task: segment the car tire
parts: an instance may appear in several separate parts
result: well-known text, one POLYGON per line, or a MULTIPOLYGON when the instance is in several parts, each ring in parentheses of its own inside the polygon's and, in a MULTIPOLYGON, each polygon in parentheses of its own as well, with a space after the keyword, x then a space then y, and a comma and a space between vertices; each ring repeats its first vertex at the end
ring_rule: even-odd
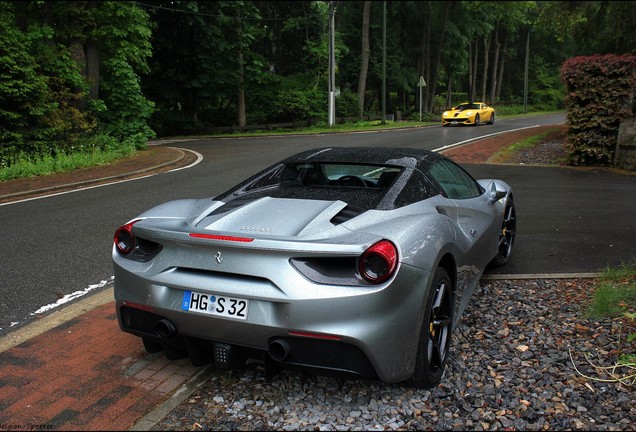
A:
POLYGON ((502 226, 500 230, 498 241, 498 249, 497 254, 490 263, 492 267, 498 267, 507 263, 511 255, 516 234, 516 213, 514 203, 512 199, 508 199, 504 213, 504 217, 502 222, 502 226))
POLYGON ((495 113, 492 113, 492 114, 488 123, 488 124, 492 124, 491 125, 495 123, 495 113))
POLYGON ((480 116, 481 115, 477 114, 475 116, 474 126, 478 126, 480 123, 480 116))
POLYGON ((416 356, 414 373, 411 379, 411 384, 420 388, 430 388, 436 386, 441 380, 448 357, 451 341, 451 337, 454 307, 452 283, 446 270, 440 266, 435 272, 427 300, 416 356))

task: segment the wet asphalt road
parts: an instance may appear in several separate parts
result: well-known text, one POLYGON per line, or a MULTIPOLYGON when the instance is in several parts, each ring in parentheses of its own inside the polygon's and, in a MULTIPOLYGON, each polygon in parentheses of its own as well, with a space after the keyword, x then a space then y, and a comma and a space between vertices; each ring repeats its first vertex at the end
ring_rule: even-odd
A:
MULTIPOLYGON (((435 149, 488 134, 536 125, 562 123, 563 115, 499 121, 493 125, 483 125, 477 128, 424 128, 399 131, 330 135, 232 139, 210 139, 184 142, 172 145, 195 150, 203 155, 203 161, 193 168, 128 182, 0 207, 0 231, 3 241, 0 258, 0 336, 35 319, 34 311, 79 291, 98 290, 112 278, 111 250, 113 233, 117 227, 148 208, 173 199, 209 197, 222 192, 240 180, 295 152, 321 146, 387 146, 435 149)), ((513 186, 517 196, 518 234, 516 247, 510 262, 497 272, 509 274, 595 272, 609 264, 615 265, 634 256, 636 200, 636 176, 617 174, 602 170, 481 165, 464 165, 477 178, 501 178, 513 186)))

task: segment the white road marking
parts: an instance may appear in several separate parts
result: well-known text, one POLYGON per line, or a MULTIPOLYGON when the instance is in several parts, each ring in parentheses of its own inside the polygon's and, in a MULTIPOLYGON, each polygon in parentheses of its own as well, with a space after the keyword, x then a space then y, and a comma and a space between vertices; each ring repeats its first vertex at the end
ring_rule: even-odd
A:
POLYGON ((498 135, 516 131, 539 127, 540 125, 531 126, 515 129, 504 131, 473 138, 467 140, 452 144, 448 145, 432 150, 434 152, 438 152, 463 145, 478 140, 484 139, 498 135))
POLYGON ((114 281, 114 276, 111 276, 109 279, 100 281, 99 283, 90 285, 86 288, 82 290, 76 291, 70 294, 65 295, 54 303, 43 306, 34 312, 30 313, 31 316, 40 314, 48 311, 58 307, 62 305, 85 295, 92 291, 97 289, 102 288, 110 284, 114 281))
POLYGON ((185 151, 189 151, 197 156, 197 158, 194 162, 187 166, 178 168, 168 171, 169 172, 174 172, 182 170, 191 168, 195 166, 200 163, 203 159, 203 156, 199 153, 193 150, 185 149, 180 149, 185 151))

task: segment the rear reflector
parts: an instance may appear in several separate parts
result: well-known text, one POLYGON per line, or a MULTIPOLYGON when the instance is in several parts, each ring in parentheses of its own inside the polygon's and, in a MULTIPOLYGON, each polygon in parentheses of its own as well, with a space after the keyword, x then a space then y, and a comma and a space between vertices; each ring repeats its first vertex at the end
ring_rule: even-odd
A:
POLYGON ((341 340, 343 336, 325 334, 319 333, 315 333, 295 331, 288 331, 289 334, 293 336, 307 337, 311 338, 327 340, 341 340))
POLYGON ((142 305, 142 304, 125 301, 124 302, 123 300, 122 305, 123 306, 129 307, 141 310, 150 312, 154 312, 155 308, 152 307, 147 305, 142 305))
POLYGON ((230 241, 237 242, 251 242, 255 239, 251 238, 239 237, 219 235, 210 234, 196 233, 190 233, 189 236, 193 238, 196 238, 212 240, 230 241))

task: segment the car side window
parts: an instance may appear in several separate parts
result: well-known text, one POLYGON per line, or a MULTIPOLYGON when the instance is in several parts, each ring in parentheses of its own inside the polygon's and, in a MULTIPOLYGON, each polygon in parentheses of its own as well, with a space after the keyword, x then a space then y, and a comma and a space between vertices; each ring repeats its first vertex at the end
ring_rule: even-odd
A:
POLYGON ((448 160, 439 160, 432 165, 429 170, 429 174, 436 180, 448 198, 455 199, 465 199, 477 197, 482 194, 482 190, 478 183, 466 172, 460 167, 454 163, 448 160))

